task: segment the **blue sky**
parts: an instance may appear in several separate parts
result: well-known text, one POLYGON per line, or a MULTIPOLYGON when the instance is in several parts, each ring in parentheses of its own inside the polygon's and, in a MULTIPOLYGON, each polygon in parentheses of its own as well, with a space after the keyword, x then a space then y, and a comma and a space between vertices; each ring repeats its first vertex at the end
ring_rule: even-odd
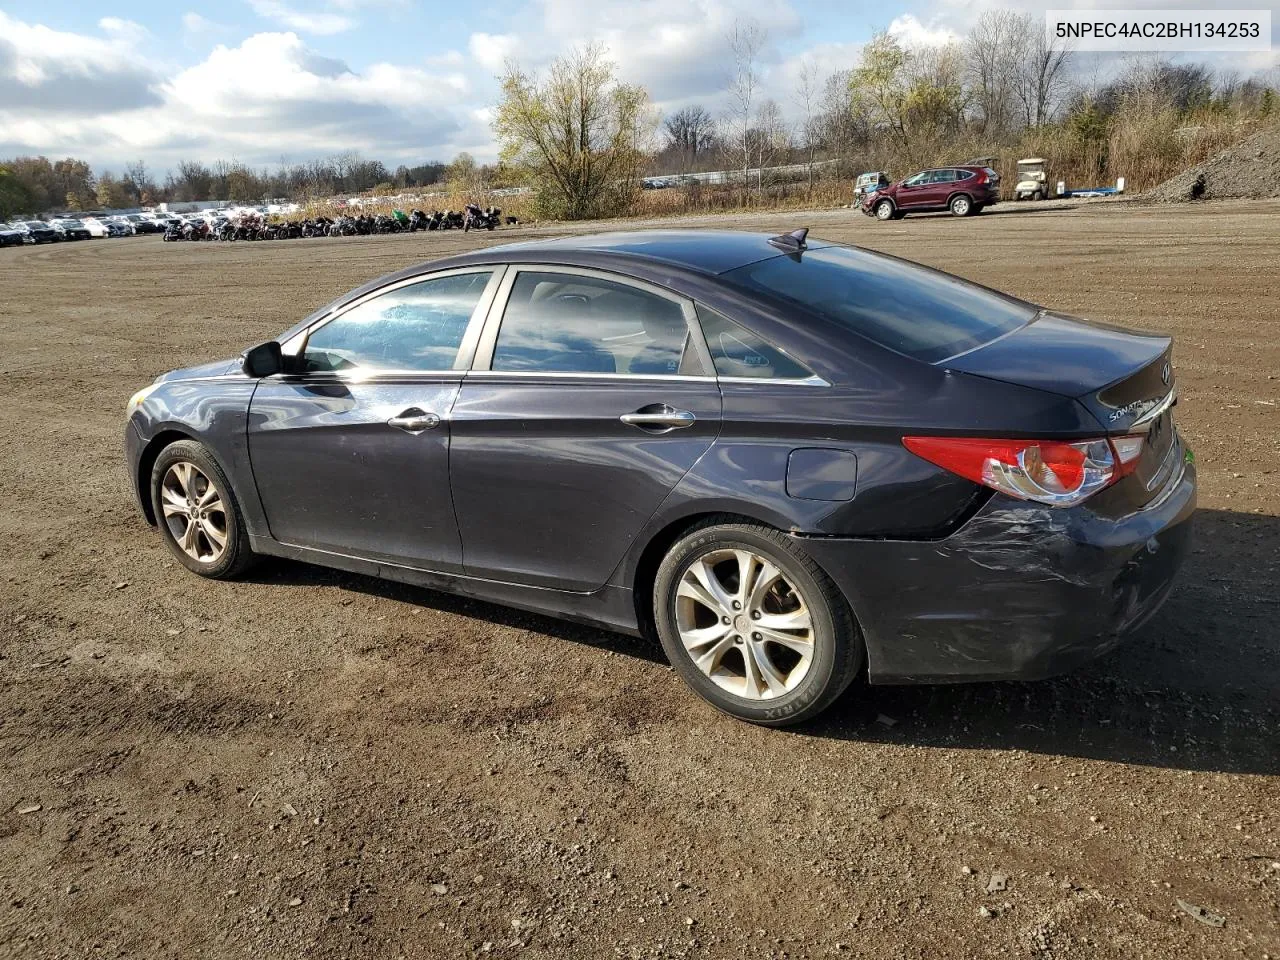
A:
MULTIPOLYGON (((0 157, 26 153, 81 156, 100 168, 142 158, 160 172, 182 159, 237 159, 260 166, 354 150, 392 165, 450 158, 463 149, 487 160, 495 154, 488 122, 497 91, 494 78, 509 57, 533 69, 586 40, 606 45, 625 80, 644 84, 663 111, 695 101, 720 110, 730 64, 727 35, 735 20, 750 16, 766 29, 770 41, 764 57, 764 94, 794 112, 798 73, 807 62, 821 74, 856 65, 861 43, 886 27, 908 43, 959 37, 993 0, 927 0, 890 4, 812 0, 489 0, 442 3, 417 0, 229 0, 216 4, 127 0, 85 0, 79 3, 0 0, 0 157)), ((1231 61, 1244 75, 1275 66, 1275 52, 1231 61)), ((1030 0, 1010 0, 1019 11, 1041 14, 1045 5, 1030 0)), ((1093 6, 1093 0, 1054 0, 1054 7, 1093 6)), ((1165 7, 1205 5, 1164 0, 1165 7)))

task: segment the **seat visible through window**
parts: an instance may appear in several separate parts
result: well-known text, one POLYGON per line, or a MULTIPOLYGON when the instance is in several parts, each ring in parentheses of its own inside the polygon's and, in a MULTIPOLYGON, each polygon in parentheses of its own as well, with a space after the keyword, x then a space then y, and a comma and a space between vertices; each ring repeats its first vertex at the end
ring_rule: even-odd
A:
POLYGON ((524 371, 645 374, 703 373, 695 352, 689 346, 689 329, 680 303, 626 284, 584 275, 520 271, 508 298, 491 364, 494 371, 524 371))

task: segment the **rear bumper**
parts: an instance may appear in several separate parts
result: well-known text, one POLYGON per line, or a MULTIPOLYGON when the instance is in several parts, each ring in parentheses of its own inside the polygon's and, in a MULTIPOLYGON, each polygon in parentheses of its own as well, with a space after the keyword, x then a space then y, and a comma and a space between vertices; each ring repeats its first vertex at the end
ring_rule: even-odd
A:
POLYGON ((898 683, 1041 678, 1062 673, 1110 650, 1154 613, 1165 600, 1188 549, 1196 497, 1194 464, 1188 462, 1153 505, 1119 520, 1102 517, 1085 507, 1060 509, 994 496, 969 522, 951 536, 937 541, 881 541, 805 538, 803 546, 840 586, 853 606, 867 644, 869 676, 873 683, 898 683))

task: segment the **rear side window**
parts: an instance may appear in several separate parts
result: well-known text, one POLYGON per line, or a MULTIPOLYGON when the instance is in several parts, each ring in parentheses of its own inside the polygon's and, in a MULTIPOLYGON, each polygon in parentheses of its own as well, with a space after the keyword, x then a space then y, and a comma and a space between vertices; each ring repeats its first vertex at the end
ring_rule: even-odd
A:
POLYGON ((956 181, 964 181, 973 178, 975 175, 973 171, 963 170, 954 171, 956 181))
POLYGON ((648 375, 705 375, 692 342, 683 310, 680 303, 629 285, 587 275, 521 270, 515 279, 504 313, 490 366, 495 371, 560 372, 648 375))
POLYGON ((1039 308, 937 271, 870 252, 832 245, 806 251, 799 258, 781 255, 722 274, 722 278, 739 287, 789 301, 889 349, 926 362, 937 362, 982 345, 1030 322, 1039 308))
POLYGON ((730 378, 804 379, 813 375, 810 371, 746 328, 703 306, 697 305, 697 315, 719 377, 730 378))
POLYGON ((938 170, 931 173, 930 182, 935 183, 946 183, 953 182, 957 179, 956 171, 952 170, 938 170))
POLYGON ((359 304, 312 333, 307 340, 302 360, 305 371, 378 370, 451 371, 468 324, 492 273, 485 271, 436 278, 397 288, 359 304))

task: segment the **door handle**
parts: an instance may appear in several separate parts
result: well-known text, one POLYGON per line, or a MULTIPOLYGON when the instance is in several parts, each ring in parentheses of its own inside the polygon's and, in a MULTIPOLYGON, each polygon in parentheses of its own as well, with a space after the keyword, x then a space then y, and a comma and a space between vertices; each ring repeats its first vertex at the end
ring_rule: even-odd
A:
POLYGON ((433 413, 428 413, 416 408, 411 408, 392 418, 387 421, 388 425, 405 431, 412 434, 417 434, 429 429, 434 428, 440 424, 441 418, 433 413))
POLYGON ((625 414, 620 417, 622 423, 647 429, 658 429, 663 430, 687 428, 695 423, 696 419, 695 415, 689 411, 666 408, 658 412, 638 412, 625 414))

